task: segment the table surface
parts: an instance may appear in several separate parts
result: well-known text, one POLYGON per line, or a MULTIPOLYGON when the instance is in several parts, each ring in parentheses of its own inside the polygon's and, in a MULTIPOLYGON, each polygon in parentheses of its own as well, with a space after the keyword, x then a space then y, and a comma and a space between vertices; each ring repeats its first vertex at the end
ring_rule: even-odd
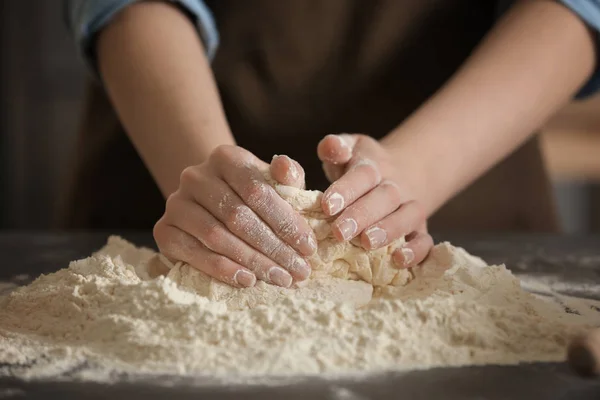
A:
MULTIPOLYGON (((285 397, 289 399, 331 399, 348 400, 401 398, 412 399, 574 399, 600 399, 600 381, 576 377, 564 363, 536 363, 516 366, 492 366, 432 369, 424 371, 398 372, 388 373, 360 380, 327 380, 316 378, 302 379, 290 384, 278 385, 229 386, 225 385, 200 385, 192 379, 162 378, 142 379, 129 378, 112 385, 84 382, 52 382, 46 381, 26 382, 11 378, 0 378, 0 399, 37 398, 62 398, 67 399, 125 397, 133 399, 176 398, 237 398, 256 399, 285 397)), ((600 291, 588 289, 594 285, 600 287, 600 236, 571 237, 540 235, 480 235, 440 234, 435 236, 436 240, 448 240, 493 264, 505 263, 515 274, 539 275, 570 283, 563 293, 600 300, 600 291)), ((69 261, 85 257, 102 246, 106 241, 108 234, 84 232, 72 233, 0 232, 0 254, 3 260, 0 270, 0 281, 12 281, 22 284, 42 273, 49 273, 67 266, 69 261)), ((122 236, 138 245, 153 246, 151 234, 142 232, 125 232, 122 236)))

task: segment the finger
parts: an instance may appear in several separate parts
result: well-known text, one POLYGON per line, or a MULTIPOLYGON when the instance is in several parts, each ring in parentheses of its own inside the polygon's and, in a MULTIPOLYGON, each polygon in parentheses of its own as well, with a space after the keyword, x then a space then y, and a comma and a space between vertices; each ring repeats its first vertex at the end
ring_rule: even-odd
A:
POLYGON ((322 167, 326 177, 330 183, 332 183, 340 178, 343 174, 345 168, 342 167, 338 165, 336 165, 329 163, 322 163, 322 167))
POLYGON ((235 287, 242 288, 255 286, 256 281, 256 277, 252 272, 226 257, 215 253, 207 249, 197 240, 188 234, 177 228, 167 224, 161 220, 156 225, 154 231, 154 236, 160 251, 164 255, 169 258, 182 261, 218 280, 235 287))
POLYGON ((397 239, 405 236, 417 230, 421 225, 425 219, 424 212, 419 204, 413 200, 404 204, 395 211, 377 223, 364 230, 361 236, 361 243, 364 248, 368 250, 379 248, 387 245, 397 239))
MULTIPOLYGON (((195 185, 188 184, 184 185, 191 191, 193 200, 204 207, 207 211, 224 224, 228 230, 248 244, 288 271, 295 280, 305 280, 310 274, 310 267, 306 261, 276 235, 273 231, 226 183, 215 177, 208 178, 204 175, 200 175, 195 178, 195 185)), ((313 245, 316 249, 316 240, 313 245)), ((293 211, 291 215, 297 215, 293 211)), ((314 235, 311 229, 310 234, 314 235)), ((280 197, 276 197, 283 201, 280 197)))
POLYGON ((253 272, 257 278, 269 283, 284 287, 290 287, 293 281, 292 275, 258 251, 233 234, 219 221, 200 205, 190 200, 173 194, 167 201, 167 208, 166 219, 169 224, 176 227, 194 237, 207 249, 233 260, 253 272))
POLYGON ((317 147, 317 152, 319 159, 323 162, 335 164, 345 164, 352 158, 352 149, 356 141, 352 135, 326 135, 319 143, 317 147))
POLYGON ((402 198, 398 186, 389 181, 384 181, 370 192, 365 195, 343 211, 332 225, 332 231, 335 237, 341 241, 348 241, 352 239, 361 232, 396 210, 401 203, 402 198))
POLYGON ((228 184, 251 210, 257 214, 271 229, 275 235, 301 254, 307 256, 314 254, 317 250, 316 239, 312 230, 304 218, 294 211, 291 205, 282 198, 277 193, 266 181, 258 168, 261 162, 253 155, 247 151, 238 147, 231 151, 225 152, 220 155, 222 159, 218 164, 217 169, 224 182, 228 184), (231 168, 232 159, 245 158, 248 164, 242 168, 231 168))
POLYGON ((296 187, 301 189, 305 187, 305 172, 298 162, 285 155, 277 155, 273 157, 270 166, 270 172, 273 179, 283 185, 296 187))
POLYGON ((421 263, 427 256, 433 245, 433 238, 426 232, 415 232, 414 234, 410 235, 407 243, 393 252, 392 257, 397 266, 403 268, 411 268, 421 263))
POLYGON ((335 215, 342 211, 376 186, 381 182, 381 175, 377 166, 374 162, 366 159, 360 159, 353 163, 343 176, 333 183, 324 193, 322 200, 322 206, 326 215, 331 216, 335 215))

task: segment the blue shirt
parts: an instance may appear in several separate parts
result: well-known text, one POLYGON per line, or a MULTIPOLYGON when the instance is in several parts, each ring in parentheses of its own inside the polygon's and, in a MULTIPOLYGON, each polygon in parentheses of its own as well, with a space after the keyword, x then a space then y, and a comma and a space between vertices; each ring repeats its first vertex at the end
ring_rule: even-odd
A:
MULTIPOLYGON (((116 14, 126 7, 141 0, 65 0, 65 15, 67 24, 81 54, 91 68, 95 68, 94 61, 93 42, 96 35, 103 27, 107 25, 116 14)), ((204 44, 209 59, 213 58, 219 43, 219 36, 212 13, 202 0, 169 0, 173 3, 185 9, 193 17, 198 33, 204 44)), ((570 9, 584 21, 588 26, 600 33, 600 0, 561 0, 561 3, 570 9)), ((580 92, 578 97, 584 97, 593 93, 600 89, 600 68, 593 75, 580 92)))
MULTIPOLYGON (((94 61, 94 40, 97 33, 110 22, 115 15, 127 7, 142 0, 64 0, 64 12, 67 25, 77 45, 80 54, 90 67, 95 68, 94 61)), ((219 44, 219 36, 212 13, 202 0, 169 0, 170 2, 183 8, 194 18, 194 22, 209 58, 213 58, 219 44)))

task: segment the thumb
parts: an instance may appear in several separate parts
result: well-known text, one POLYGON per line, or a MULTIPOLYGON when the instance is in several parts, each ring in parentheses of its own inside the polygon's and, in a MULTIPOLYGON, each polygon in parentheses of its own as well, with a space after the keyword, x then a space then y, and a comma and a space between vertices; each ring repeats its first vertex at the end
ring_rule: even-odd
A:
POLYGON ((328 181, 332 183, 340 178, 344 173, 344 167, 342 166, 337 165, 329 163, 323 162, 322 164, 322 168, 328 181))
POLYGON ((317 149, 317 153, 320 160, 324 163, 328 163, 336 165, 347 163, 352 157, 354 145, 356 144, 356 139, 355 135, 345 134, 338 135, 326 135, 319 143, 317 149))

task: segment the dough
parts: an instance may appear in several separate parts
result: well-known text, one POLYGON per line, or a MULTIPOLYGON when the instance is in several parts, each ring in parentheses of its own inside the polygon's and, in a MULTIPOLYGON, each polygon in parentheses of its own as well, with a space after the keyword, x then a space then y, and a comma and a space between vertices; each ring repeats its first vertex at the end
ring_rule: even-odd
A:
POLYGON ((291 187, 272 184, 276 191, 297 211, 304 217, 315 233, 318 243, 318 252, 308 260, 313 270, 312 277, 330 276, 353 280, 362 280, 376 287, 383 287, 388 285, 399 286, 405 285, 413 278, 410 270, 397 268, 391 258, 392 252, 405 243, 403 237, 383 248, 372 251, 367 251, 362 248, 357 239, 350 242, 339 242, 333 236, 330 224, 336 218, 327 218, 322 211, 321 206, 322 193, 318 191, 309 191, 291 187))

